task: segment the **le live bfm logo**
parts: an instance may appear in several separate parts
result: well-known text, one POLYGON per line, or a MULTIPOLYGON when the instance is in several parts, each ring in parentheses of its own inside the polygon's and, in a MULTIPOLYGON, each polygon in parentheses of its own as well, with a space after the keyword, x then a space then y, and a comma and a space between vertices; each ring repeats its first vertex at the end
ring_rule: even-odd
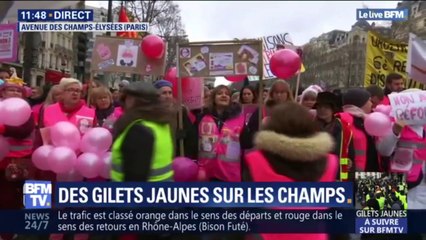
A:
POLYGON ((42 209, 51 208, 52 202, 52 185, 50 181, 25 181, 23 188, 23 199, 24 205, 26 209, 42 209))
POLYGON ((371 20, 371 21, 375 20, 396 21, 404 21, 408 20, 409 14, 409 13, 408 9, 357 9, 356 13, 357 15, 357 20, 371 20))

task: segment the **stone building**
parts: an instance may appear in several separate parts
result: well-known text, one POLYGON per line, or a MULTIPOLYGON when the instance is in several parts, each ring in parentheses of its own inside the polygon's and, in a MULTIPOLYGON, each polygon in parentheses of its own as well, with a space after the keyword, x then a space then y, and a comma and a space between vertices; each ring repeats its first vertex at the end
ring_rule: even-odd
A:
POLYGON ((404 8, 408 8, 409 12, 409 16, 408 21, 400 22, 393 22, 392 27, 393 33, 393 37, 399 40, 408 41, 408 36, 409 32, 413 33, 426 40, 426 2, 417 0, 419 1, 405 1, 399 2, 397 8, 400 9, 404 8))
MULTIPOLYGON (((2 67, 15 67, 19 76, 23 76, 25 81, 32 86, 45 84, 47 82, 57 82, 64 76, 73 75, 74 71, 73 37, 73 32, 46 32, 32 33, 28 32, 19 34, 19 49, 18 58, 16 62, 11 63, 1 62, 2 67)), ((84 1, 14 1, 4 16, 2 23, 16 23, 18 18, 17 13, 17 9, 78 9, 84 7, 84 1)))
MULTIPOLYGON (((90 74, 91 63, 94 44, 96 37, 99 36, 104 35, 104 33, 98 32, 88 32, 87 35, 88 40, 87 49, 86 63, 85 72, 87 75, 90 74)), ((102 7, 100 8, 88 6, 86 4, 86 9, 89 9, 94 11, 94 22, 107 22, 107 17, 108 9, 102 7)))
POLYGON ((311 84, 318 84, 328 88, 336 88, 362 86, 364 77, 366 44, 368 31, 373 30, 385 37, 391 37, 391 27, 383 26, 379 26, 374 23, 370 25, 367 21, 361 20, 353 24, 350 31, 335 30, 323 34, 316 38, 311 39, 309 43, 304 46, 304 63, 306 67, 306 72, 301 75, 301 86, 305 87, 311 84))

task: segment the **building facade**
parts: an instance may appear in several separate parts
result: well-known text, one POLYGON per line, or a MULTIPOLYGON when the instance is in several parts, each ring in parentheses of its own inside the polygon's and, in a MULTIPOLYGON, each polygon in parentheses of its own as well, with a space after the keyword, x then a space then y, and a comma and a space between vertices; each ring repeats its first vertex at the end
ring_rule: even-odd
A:
MULTIPOLYGON (((73 32, 43 32, 39 33, 19 33, 19 51, 17 61, 12 63, 0 63, 4 67, 15 67, 26 82, 32 86, 39 86, 49 82, 57 82, 64 76, 74 76, 74 71, 73 36, 73 32)), ((57 1, 53 2, 35 1, 14 1, 1 23, 17 23, 17 9, 73 9, 84 8, 84 1, 57 1)))
POLYGON ((390 37, 392 32, 389 26, 378 26, 374 23, 370 24, 366 21, 357 21, 352 27, 350 31, 334 30, 312 39, 303 47, 304 55, 304 64, 307 70, 301 76, 302 88, 312 84, 317 84, 330 89, 337 88, 363 86, 363 82, 365 69, 365 60, 367 37, 368 31, 373 30, 385 37, 390 37))
POLYGON ((422 1, 403 1, 398 4, 397 8, 401 9, 402 8, 407 8, 409 11, 409 16, 408 21, 400 22, 393 22, 392 26, 393 34, 393 38, 404 41, 408 41, 408 36, 410 32, 411 32, 424 39, 426 39, 426 2, 422 1))

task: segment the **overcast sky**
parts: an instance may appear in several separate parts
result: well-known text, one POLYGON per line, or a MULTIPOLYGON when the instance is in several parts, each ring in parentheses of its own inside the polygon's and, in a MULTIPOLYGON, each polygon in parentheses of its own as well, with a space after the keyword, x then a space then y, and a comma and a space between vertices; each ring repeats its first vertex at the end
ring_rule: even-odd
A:
MULTIPOLYGON (((183 21, 187 33, 191 42, 192 41, 232 40, 234 38, 251 38, 284 33, 289 33, 295 45, 302 45, 308 42, 312 37, 316 37, 323 33, 331 31, 335 29, 344 30, 350 30, 351 26, 356 22, 356 9, 368 6, 370 8, 395 8, 398 1, 344 1, 340 2, 336 1, 317 1, 313 2, 291 1, 250 1, 246 2, 242 1, 177 1, 181 8, 183 21)), ((86 1, 91 6, 102 6, 107 7, 106 2, 86 1)))

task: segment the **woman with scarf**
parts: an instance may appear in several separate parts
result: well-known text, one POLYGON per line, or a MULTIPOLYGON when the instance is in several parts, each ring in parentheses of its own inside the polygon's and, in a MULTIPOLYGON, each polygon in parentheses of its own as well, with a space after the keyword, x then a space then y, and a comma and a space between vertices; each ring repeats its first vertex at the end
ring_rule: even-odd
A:
POLYGON ((316 120, 323 131, 328 132, 333 138, 336 143, 332 153, 339 157, 340 161, 340 170, 336 180, 345 181, 353 181, 355 176, 352 162, 354 158, 355 153, 354 151, 352 131, 349 124, 342 122, 340 118, 336 117, 336 114, 341 110, 341 99, 336 95, 330 92, 322 92, 318 94, 314 108, 316 111, 316 120))
POLYGON ((356 171, 365 172, 380 172, 382 167, 381 166, 380 157, 376 147, 376 139, 367 133, 364 127, 364 119, 366 115, 372 112, 372 103, 370 99, 370 93, 366 90, 362 88, 355 88, 347 91, 343 96, 343 113, 339 113, 338 116, 341 121, 350 124, 353 137, 353 143, 355 152, 354 161, 356 171))
POLYGON ((231 91, 227 86, 221 85, 213 89, 207 108, 203 110, 196 123, 194 124, 196 128, 194 136, 192 140, 198 143, 198 161, 201 169, 205 171, 207 176, 207 181, 240 182, 241 178, 240 158, 241 154, 240 141, 240 133, 244 126, 244 118, 242 114, 240 105, 231 102, 231 91))
POLYGON ((98 127, 102 127, 107 129, 112 132, 114 123, 122 114, 122 107, 114 107, 112 95, 108 88, 102 86, 93 89, 91 94, 91 101, 92 99, 91 105, 95 107, 95 111, 98 127))

